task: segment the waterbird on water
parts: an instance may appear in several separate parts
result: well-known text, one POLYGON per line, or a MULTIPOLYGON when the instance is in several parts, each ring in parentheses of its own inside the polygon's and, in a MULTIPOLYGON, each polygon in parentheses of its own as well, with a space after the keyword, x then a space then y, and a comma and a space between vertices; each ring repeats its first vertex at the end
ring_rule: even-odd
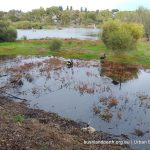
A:
POLYGON ((112 82, 114 85, 118 85, 120 83, 117 81, 113 80, 112 82))
POLYGON ((68 67, 72 67, 73 65, 73 60, 71 59, 67 61, 67 65, 68 67))
POLYGON ((102 60, 106 58, 106 54, 104 53, 103 52, 100 56, 100 60, 102 60))
POLYGON ((87 127, 84 127, 80 129, 84 132, 87 132, 91 134, 95 132, 96 130, 96 129, 90 126, 91 120, 91 118, 87 125, 87 127))

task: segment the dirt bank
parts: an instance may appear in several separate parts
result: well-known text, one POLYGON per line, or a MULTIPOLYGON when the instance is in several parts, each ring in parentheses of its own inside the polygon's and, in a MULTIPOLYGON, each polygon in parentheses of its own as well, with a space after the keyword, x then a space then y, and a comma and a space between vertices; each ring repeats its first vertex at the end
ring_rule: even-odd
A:
POLYGON ((0 96, 0 150, 29 150, 33 149, 36 150, 129 150, 128 146, 112 145, 85 145, 84 140, 88 141, 89 140, 112 140, 111 136, 101 132, 96 132, 91 134, 81 131, 81 125, 73 121, 59 117, 57 114, 47 112, 37 109, 33 109, 29 108, 25 102, 15 102, 9 99, 0 96))

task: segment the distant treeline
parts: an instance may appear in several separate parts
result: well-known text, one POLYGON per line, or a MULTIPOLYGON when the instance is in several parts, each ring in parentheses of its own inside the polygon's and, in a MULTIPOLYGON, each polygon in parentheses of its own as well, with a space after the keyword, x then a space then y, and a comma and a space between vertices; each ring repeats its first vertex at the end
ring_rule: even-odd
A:
POLYGON ((63 9, 63 7, 58 7, 54 6, 46 9, 42 8, 42 7, 38 9, 34 9, 31 11, 27 12, 23 12, 19 10, 11 10, 7 12, 0 11, 0 19, 3 20, 10 22, 13 26, 19 29, 28 29, 35 28, 39 29, 46 28, 51 28, 54 26, 63 26, 84 27, 89 27, 93 28, 95 27, 99 27, 106 21, 110 19, 118 19, 124 22, 133 22, 140 23, 144 25, 145 33, 145 35, 149 41, 150 37, 150 10, 144 9, 146 8, 140 7, 134 11, 119 11, 118 9, 108 10, 102 10, 90 11, 85 8, 81 7, 81 9, 79 10, 74 10, 72 6, 71 7, 67 7, 67 9, 63 9))

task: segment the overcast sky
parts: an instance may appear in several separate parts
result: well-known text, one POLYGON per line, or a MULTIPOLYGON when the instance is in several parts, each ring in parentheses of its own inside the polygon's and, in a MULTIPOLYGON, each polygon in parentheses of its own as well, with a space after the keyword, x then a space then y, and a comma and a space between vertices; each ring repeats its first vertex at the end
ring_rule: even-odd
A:
POLYGON ((0 0, 0 10, 3 11, 7 11, 11 9, 16 9, 26 11, 28 11, 36 8, 43 7, 45 8, 53 6, 63 6, 63 8, 66 8, 66 6, 73 6, 73 9, 79 9, 82 7, 87 7, 89 11, 90 10, 95 10, 100 9, 98 10, 107 9, 112 9, 116 8, 122 10, 134 10, 138 8, 139 6, 143 6, 147 8, 150 8, 150 0, 0 0))

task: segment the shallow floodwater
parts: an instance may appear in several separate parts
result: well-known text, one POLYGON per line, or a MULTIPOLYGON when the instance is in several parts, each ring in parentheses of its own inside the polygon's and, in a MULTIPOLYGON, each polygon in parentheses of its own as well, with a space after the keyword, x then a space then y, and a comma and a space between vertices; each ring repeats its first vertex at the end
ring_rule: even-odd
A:
MULTIPOLYGON (((117 135, 123 135, 132 140, 149 140, 150 138, 150 97, 150 70, 139 69, 135 68, 130 68, 121 74, 123 78, 111 77, 110 73, 111 69, 108 67, 104 68, 98 61, 93 61, 73 60, 74 64, 73 66, 67 66, 66 63, 67 60, 63 58, 51 57, 25 57, 19 56, 15 58, 1 59, 0 64, 0 86, 1 94, 12 97, 12 95, 29 101, 26 101, 33 107, 37 107, 44 110, 58 113, 61 116, 72 119, 79 122, 90 122, 90 125, 98 130, 117 135)), ((140 150, 143 148, 148 150, 150 145, 138 145, 131 145, 140 150)))
POLYGON ((56 28, 57 29, 40 29, 32 30, 34 29, 26 30, 22 30, 18 29, 17 32, 18 34, 17 39, 23 39, 21 38, 26 37, 28 39, 35 39, 52 38, 64 38, 62 39, 68 38, 66 39, 70 38, 74 38, 82 40, 98 40, 99 37, 98 37, 100 30, 100 29, 83 28, 63 28, 60 30, 56 28))

